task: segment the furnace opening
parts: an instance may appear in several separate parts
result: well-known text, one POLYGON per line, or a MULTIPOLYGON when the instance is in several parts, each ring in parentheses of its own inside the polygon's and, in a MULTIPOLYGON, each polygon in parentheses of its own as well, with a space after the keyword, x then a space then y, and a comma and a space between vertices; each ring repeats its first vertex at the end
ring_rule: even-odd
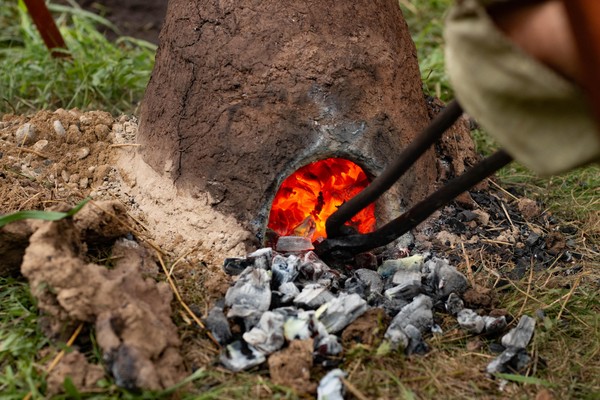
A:
MULTIPOLYGON (((302 167, 285 179, 278 191, 273 202, 267 227, 280 236, 299 236, 310 237, 313 242, 318 239, 326 237, 325 221, 343 203, 356 195, 370 183, 369 179, 361 167, 351 161, 340 158, 330 158, 317 161, 302 167)), ((354 217, 346 224, 361 233, 373 232, 375 225, 375 205, 371 204, 354 217)))

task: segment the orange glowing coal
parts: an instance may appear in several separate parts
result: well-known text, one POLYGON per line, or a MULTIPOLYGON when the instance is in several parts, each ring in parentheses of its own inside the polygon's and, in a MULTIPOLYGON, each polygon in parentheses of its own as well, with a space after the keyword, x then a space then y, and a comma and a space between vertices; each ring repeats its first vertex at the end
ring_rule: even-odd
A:
MULTIPOLYGON (((339 206, 357 194, 369 184, 369 180, 361 167, 350 161, 339 158, 330 158, 312 163, 299 169, 284 181, 278 191, 273 202, 269 218, 268 227, 281 236, 298 236, 311 237, 312 241, 326 236, 325 222, 330 215, 336 211, 339 206)), ((375 226, 375 209, 373 203, 350 220, 347 225, 354 227, 359 233, 367 233, 373 231, 375 226)))

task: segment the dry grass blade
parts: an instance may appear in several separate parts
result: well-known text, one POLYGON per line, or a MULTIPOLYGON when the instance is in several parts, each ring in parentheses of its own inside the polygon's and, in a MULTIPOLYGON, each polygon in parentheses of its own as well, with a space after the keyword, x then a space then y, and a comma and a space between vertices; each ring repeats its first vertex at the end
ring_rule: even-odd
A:
POLYGON ((209 331, 207 331, 205 325, 201 321, 185 302, 181 296, 178 289, 169 273, 169 272, 165 264, 159 251, 157 251, 156 254, 158 258, 163 271, 170 286, 177 299, 181 305, 192 319, 196 322, 201 329, 205 330, 206 334, 213 343, 219 348, 221 347, 219 343, 209 331))

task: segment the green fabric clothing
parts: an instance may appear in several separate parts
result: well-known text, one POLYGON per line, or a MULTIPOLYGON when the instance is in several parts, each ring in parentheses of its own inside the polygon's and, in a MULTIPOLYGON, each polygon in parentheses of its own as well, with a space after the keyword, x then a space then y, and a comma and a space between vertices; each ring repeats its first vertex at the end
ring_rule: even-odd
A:
POLYGON ((482 4, 491 4, 490 0, 459 0, 449 13, 446 22, 444 35, 446 44, 446 66, 456 97, 466 112, 476 119, 484 129, 496 138, 500 145, 520 163, 542 175, 556 174, 600 159, 600 134, 582 92, 573 84, 523 52, 496 28, 482 4))

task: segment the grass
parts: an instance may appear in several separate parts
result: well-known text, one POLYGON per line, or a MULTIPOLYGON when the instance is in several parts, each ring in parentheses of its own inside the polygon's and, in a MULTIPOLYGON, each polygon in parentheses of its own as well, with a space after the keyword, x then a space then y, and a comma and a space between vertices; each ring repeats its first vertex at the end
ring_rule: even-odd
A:
MULTIPOLYGON (((571 236, 582 256, 573 266, 582 267, 574 276, 566 276, 563 265, 536 272, 498 292, 500 305, 513 315, 534 314, 543 308, 545 315, 538 323, 530 350, 535 362, 528 376, 503 375, 507 383, 501 391, 500 379, 489 378, 481 371, 493 356, 487 349, 467 351, 465 345, 475 339, 458 330, 451 319, 444 320, 444 334, 429 339, 432 351, 425 356, 408 358, 396 353, 381 354, 376 347, 359 346, 349 350, 342 366, 358 392, 367 398, 395 398, 410 399, 433 398, 534 398, 541 390, 550 389, 556 398, 598 398, 600 391, 600 275, 597 269, 600 264, 600 167, 588 167, 548 179, 539 178, 516 163, 500 171, 499 178, 502 186, 521 195, 538 200, 564 224, 577 228, 571 236)), ((74 6, 67 8, 52 6, 73 58, 69 61, 51 59, 22 8, 10 1, 0 0, 0 92, 4 98, 0 112, 25 112, 55 107, 109 110, 114 113, 134 112, 134 104, 140 99, 152 67, 154 46, 127 38, 111 43, 95 30, 94 24, 108 22, 86 13, 74 6)), ((61 347, 49 342, 39 328, 37 310, 26 283, 12 278, 0 278, 0 399, 22 399, 29 393, 35 398, 44 398, 46 366, 61 347)), ((444 11, 451 0, 400 0, 417 46, 425 91, 446 100, 452 99, 452 90, 444 72, 443 45, 441 30, 444 11)), ((189 378, 189 384, 179 398, 212 399, 230 399, 251 396, 258 398, 297 398, 290 390, 271 384, 265 371, 233 374, 217 370, 200 370, 189 378)), ((72 391, 59 398, 121 398, 125 399, 170 398, 174 391, 132 393, 119 389, 108 379, 95 393, 81 394, 72 391)), ((504 267, 474 253, 469 255, 472 264, 477 266, 473 279, 482 286, 491 287, 497 278, 494 271, 504 267)), ((186 350, 200 352, 207 343, 198 338, 197 331, 176 314, 186 350)), ((475 132, 479 152, 487 154, 497 146, 484 132, 475 132)), ((468 268, 466 261, 460 268, 468 268)))
POLYGON ((103 109, 114 114, 131 113, 142 97, 153 66, 156 46, 147 42, 128 37, 123 37, 111 43, 96 28, 97 24, 112 27, 109 21, 79 8, 73 1, 69 7, 50 3, 49 7, 65 40, 70 58, 57 59, 50 56, 22 1, 0 0, 0 97, 0 113, 27 113, 42 109, 71 108, 77 107, 83 110, 103 109))

